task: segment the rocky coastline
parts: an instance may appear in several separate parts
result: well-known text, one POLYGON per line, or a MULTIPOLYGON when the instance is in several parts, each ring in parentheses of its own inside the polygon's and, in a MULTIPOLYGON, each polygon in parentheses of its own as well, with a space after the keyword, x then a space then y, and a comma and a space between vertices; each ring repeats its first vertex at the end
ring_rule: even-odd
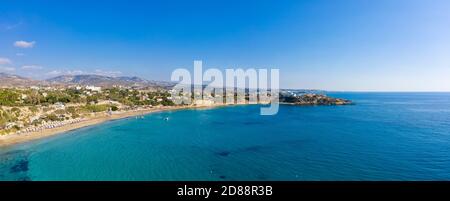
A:
POLYGON ((284 95, 280 95, 280 102, 285 104, 300 105, 304 106, 313 105, 349 105, 353 104, 353 102, 349 100, 339 98, 335 98, 331 97, 321 94, 301 94, 303 95, 298 95, 292 96, 294 95, 288 96, 284 95))

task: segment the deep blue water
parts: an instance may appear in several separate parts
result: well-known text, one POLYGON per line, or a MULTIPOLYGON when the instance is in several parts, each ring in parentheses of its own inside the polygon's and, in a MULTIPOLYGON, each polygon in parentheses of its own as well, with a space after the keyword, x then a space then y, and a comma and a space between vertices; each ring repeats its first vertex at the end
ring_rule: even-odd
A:
POLYGON ((259 116, 259 106, 232 106, 213 109, 187 110, 157 113, 148 115, 143 119, 128 118, 81 129, 48 138, 14 146, 0 148, 0 180, 450 180, 450 93, 335 93, 329 95, 352 99, 357 104, 348 106, 292 106, 282 105, 278 114, 274 116, 259 116), (169 117, 168 122, 163 119, 169 117))

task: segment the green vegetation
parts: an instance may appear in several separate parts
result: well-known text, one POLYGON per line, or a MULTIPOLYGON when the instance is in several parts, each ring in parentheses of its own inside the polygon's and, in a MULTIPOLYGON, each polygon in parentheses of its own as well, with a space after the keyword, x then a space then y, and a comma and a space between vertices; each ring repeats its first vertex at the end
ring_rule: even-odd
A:
POLYGON ((34 113, 38 112, 38 108, 35 106, 30 106, 28 109, 33 113, 34 113))
POLYGON ((175 104, 168 98, 171 96, 167 91, 161 90, 156 91, 115 88, 107 88, 100 91, 92 91, 81 87, 71 88, 37 88, 6 88, 0 89, 0 134, 14 132, 27 127, 31 125, 38 126, 44 123, 67 120, 88 116, 92 113, 111 111, 118 111, 122 109, 129 109, 138 107, 155 106, 171 106, 175 104))
POLYGON ((53 113, 58 115, 62 115, 66 113, 66 111, 62 109, 57 109, 59 110, 55 110, 53 113))
POLYGON ((59 90, 45 90, 27 89, 23 90, 10 88, 8 89, 0 89, 0 106, 21 106, 52 105, 59 102, 63 103, 96 104, 103 100, 107 100, 116 101, 122 104, 129 106, 161 105, 165 106, 174 104, 169 100, 170 94, 165 91, 154 91, 150 92, 126 89, 112 88, 106 89, 98 93, 92 93, 86 90, 79 90, 71 88, 59 90))
POLYGON ((47 115, 42 119, 48 122, 49 121, 60 121, 64 120, 64 117, 56 115, 57 114, 49 114, 47 115))
POLYGON ((113 105, 111 107, 112 112, 113 111, 118 111, 119 109, 117 106, 113 105))
POLYGON ((5 89, 0 89, 0 105, 5 106, 14 106, 17 102, 19 99, 19 95, 15 90, 5 89))
POLYGON ((112 106, 108 105, 89 105, 91 104, 84 106, 84 108, 82 108, 89 112, 101 112, 106 111, 112 106))
POLYGON ((0 109, 0 128, 3 129, 6 125, 7 123, 12 121, 13 119, 10 114, 6 111, 5 111, 2 109, 0 109))

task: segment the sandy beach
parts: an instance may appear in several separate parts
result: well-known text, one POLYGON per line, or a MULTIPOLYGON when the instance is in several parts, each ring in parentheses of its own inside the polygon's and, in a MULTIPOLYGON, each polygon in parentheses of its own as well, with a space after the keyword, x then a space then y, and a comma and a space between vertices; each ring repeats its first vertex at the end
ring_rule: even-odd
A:
POLYGON ((0 136, 0 147, 21 143, 43 138, 51 136, 73 130, 80 128, 97 124, 112 120, 124 118, 146 114, 157 112, 173 110, 187 109, 192 108, 201 108, 216 107, 214 106, 170 106, 166 107, 146 109, 127 111, 116 113, 109 115, 105 113, 95 115, 94 117, 90 117, 82 121, 71 124, 69 124, 59 127, 45 129, 41 131, 30 132, 23 134, 11 134, 0 136))

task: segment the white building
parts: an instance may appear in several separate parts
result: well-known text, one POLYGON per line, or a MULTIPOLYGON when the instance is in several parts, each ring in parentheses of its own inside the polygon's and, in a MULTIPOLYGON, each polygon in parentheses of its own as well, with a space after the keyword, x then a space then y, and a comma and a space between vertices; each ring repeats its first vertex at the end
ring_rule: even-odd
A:
POLYGON ((53 107, 56 109, 65 109, 65 105, 63 103, 59 102, 58 102, 54 104, 53 103, 53 107))
POLYGON ((101 92, 101 87, 91 86, 86 86, 86 89, 89 90, 94 91, 101 92))

